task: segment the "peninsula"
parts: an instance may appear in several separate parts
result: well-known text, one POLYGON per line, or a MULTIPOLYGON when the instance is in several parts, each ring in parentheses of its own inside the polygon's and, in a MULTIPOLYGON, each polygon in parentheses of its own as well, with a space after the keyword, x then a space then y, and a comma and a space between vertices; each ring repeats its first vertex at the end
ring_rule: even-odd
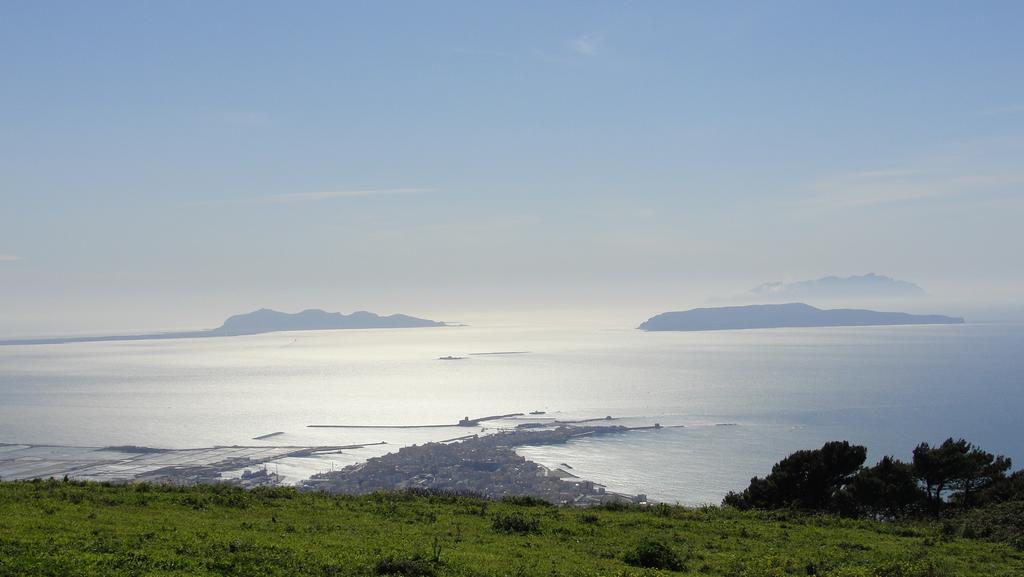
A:
POLYGON ((917 315, 899 312, 882 312, 854 309, 819 309, 803 303, 790 303, 692 309, 687 311, 666 312, 655 316, 642 323, 638 328, 647 331, 692 331, 800 327, 876 326, 889 325, 960 324, 964 322, 963 318, 938 315, 917 315))
POLYGON ((286 313, 264 308, 250 313, 231 316, 219 327, 208 330, 129 335, 54 337, 0 340, 0 345, 59 344, 68 343, 193 338, 199 338, 250 335, 274 332, 291 331, 357 329, 437 327, 448 326, 447 323, 398 314, 382 316, 366 311, 358 311, 347 315, 318 309, 310 309, 295 313, 286 313))
POLYGON ((352 494, 364 494, 382 491, 413 490, 475 494, 493 499, 528 496, 555 503, 583 506, 619 502, 641 502, 647 499, 643 496, 632 496, 607 491, 604 487, 559 469, 550 470, 515 453, 516 446, 558 444, 589 436, 624 433, 632 429, 620 426, 590 426, 582 427, 562 425, 556 428, 534 431, 519 429, 486 435, 470 435, 450 440, 403 447, 395 452, 335 471, 316 474, 301 484, 299 489, 352 494))

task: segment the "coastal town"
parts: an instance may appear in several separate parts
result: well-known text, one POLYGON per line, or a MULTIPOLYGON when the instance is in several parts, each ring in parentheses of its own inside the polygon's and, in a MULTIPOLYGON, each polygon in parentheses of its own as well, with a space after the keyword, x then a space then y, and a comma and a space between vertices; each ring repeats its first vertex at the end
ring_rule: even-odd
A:
POLYGON ((626 495, 607 491, 603 486, 576 477, 563 469, 549 469, 514 453, 515 446, 564 443, 570 440, 588 436, 625 433, 629 428, 618 426, 563 426, 548 430, 515 430, 480 436, 474 435, 451 440, 404 447, 395 452, 335 471, 315 475, 300 485, 302 489, 358 494, 380 491, 420 489, 424 490, 475 494, 490 498, 531 496, 554 503, 584 506, 615 502, 643 502, 647 497, 626 495))
MULTIPOLYGON (((322 446, 224 446, 194 449, 163 449, 125 445, 100 448, 18 445, 0 445, 0 479, 54 477, 111 482, 144 482, 185 486, 220 483, 248 488, 297 484, 298 490, 356 494, 384 491, 419 490, 471 494, 496 499, 519 496, 535 497, 553 503, 580 506, 598 505, 613 502, 646 503, 646 496, 615 493, 601 485, 575 476, 567 463, 551 469, 515 453, 516 446, 559 444, 592 436, 621 434, 638 429, 659 429, 661 425, 630 427, 607 424, 615 420, 609 416, 572 421, 552 420, 526 420, 509 429, 486 429, 436 442, 410 445, 342 468, 290 477, 279 475, 277 463, 289 460, 325 463, 328 456, 388 443, 322 446)), ((475 427, 486 421, 524 416, 519 413, 476 418, 464 418, 450 428, 475 427)), ((259 436, 264 439, 285 434, 276 432, 259 436)), ((318 425, 322 427, 342 427, 346 425, 318 425)))

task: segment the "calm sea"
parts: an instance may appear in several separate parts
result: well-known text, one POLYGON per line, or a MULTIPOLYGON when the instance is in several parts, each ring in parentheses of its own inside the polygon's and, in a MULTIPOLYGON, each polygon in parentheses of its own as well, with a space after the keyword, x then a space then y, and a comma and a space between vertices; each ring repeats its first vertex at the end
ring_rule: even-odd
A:
POLYGON ((871 461, 887 453, 906 458, 917 442, 961 435, 989 450, 1013 457, 1018 468, 1024 458, 1024 325, 966 325, 955 326, 786 329, 687 333, 652 333, 605 327, 479 326, 400 330, 317 331, 228 338, 0 347, 0 442, 97 446, 129 444, 173 448, 236 444, 299 445, 388 441, 389 447, 465 435, 465 429, 311 429, 308 424, 399 425, 455 423, 459 418, 545 410, 544 417, 571 419, 615 416, 621 424, 681 426, 578 441, 566 445, 523 448, 520 453, 546 465, 572 467, 572 472, 621 491, 687 503, 718 502, 726 491, 743 487, 752 475, 765 473, 776 460, 797 449, 815 447, 828 440, 845 439, 869 446, 871 461), (262 442, 252 437, 279 431, 285 433, 262 442), (461 360, 437 360, 448 355, 467 357, 461 360), (520 354, 476 354, 514 351, 520 354))

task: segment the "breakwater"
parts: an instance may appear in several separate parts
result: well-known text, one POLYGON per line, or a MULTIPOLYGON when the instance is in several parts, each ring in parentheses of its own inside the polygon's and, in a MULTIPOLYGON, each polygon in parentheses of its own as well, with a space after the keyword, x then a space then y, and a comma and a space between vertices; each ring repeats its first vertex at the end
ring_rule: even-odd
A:
POLYGON ((490 421, 514 417, 523 416, 525 413, 513 413, 509 414, 495 415, 474 418, 466 417, 455 423, 441 424, 409 425, 357 425, 335 424, 312 424, 306 426, 309 428, 332 428, 355 429, 413 429, 454 427, 459 426, 463 427, 479 425, 482 422, 490 421))

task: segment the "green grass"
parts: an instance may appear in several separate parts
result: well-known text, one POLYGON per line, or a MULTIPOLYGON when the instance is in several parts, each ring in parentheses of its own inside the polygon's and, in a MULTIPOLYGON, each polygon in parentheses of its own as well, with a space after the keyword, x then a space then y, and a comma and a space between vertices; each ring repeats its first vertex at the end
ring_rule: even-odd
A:
POLYGON ((181 488, 141 485, 115 486, 48 481, 0 483, 0 575, 245 575, 531 575, 710 575, 749 577, 793 575, 915 577, 1024 576, 1024 553, 1009 546, 949 536, 940 523, 894 524, 798 514, 670 507, 580 510, 532 503, 490 502, 478 499, 382 494, 357 497, 301 493, 286 489, 246 491, 222 486, 181 488))

